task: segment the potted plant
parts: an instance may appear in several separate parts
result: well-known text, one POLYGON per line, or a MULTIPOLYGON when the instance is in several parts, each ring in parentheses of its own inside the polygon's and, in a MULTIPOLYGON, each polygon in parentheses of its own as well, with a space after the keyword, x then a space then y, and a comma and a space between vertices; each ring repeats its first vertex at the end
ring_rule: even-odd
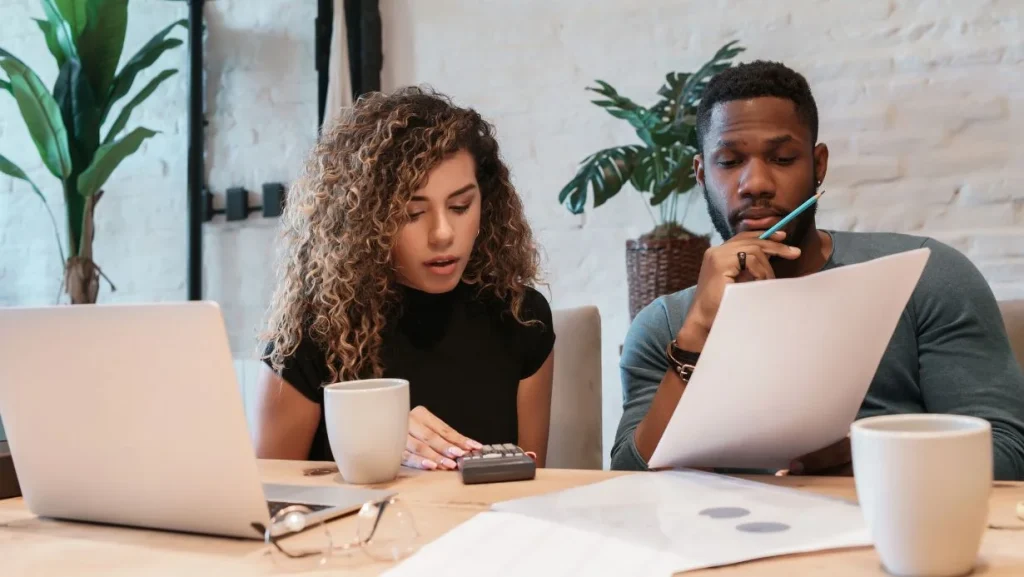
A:
MULTIPOLYGON (((60 250, 64 273, 63 289, 73 304, 96 302, 102 272, 93 259, 94 215, 96 206, 103 194, 102 186, 121 162, 158 132, 138 126, 124 135, 132 111, 155 91, 162 82, 176 73, 176 69, 162 70, 121 107, 116 117, 111 116, 115 104, 128 95, 138 75, 153 64, 164 52, 182 44, 182 40, 167 37, 175 26, 187 27, 187 20, 176 21, 159 32, 117 71, 125 39, 128 0, 40 0, 46 19, 34 19, 59 70, 51 92, 35 72, 7 50, 0 48, 0 68, 7 76, 0 75, 0 89, 14 98, 33 142, 46 169, 62 183, 68 252, 60 250), (101 130, 110 118, 114 118, 101 137, 101 130)), ((0 154, 0 172, 27 182, 46 206, 61 246, 56 220, 40 190, 24 171, 0 154)))
POLYGON ((697 235, 683 226, 692 190, 696 183, 693 171, 693 159, 698 150, 695 126, 696 108, 709 80, 715 75, 732 65, 732 59, 745 50, 731 41, 718 50, 714 56, 694 73, 670 72, 658 92, 659 99, 653 106, 645 107, 620 94, 608 83, 596 79, 598 87, 586 87, 604 98, 591 101, 615 117, 626 120, 634 129, 641 143, 602 149, 582 160, 575 175, 559 193, 559 201, 574 214, 583 214, 590 189, 593 196, 593 207, 597 208, 619 193, 628 182, 640 195, 649 195, 649 205, 659 207, 654 229, 638 238, 627 240, 626 253, 630 316, 631 321, 641 309, 659 296, 672 293, 696 284, 704 251, 710 246, 709 235, 697 235))

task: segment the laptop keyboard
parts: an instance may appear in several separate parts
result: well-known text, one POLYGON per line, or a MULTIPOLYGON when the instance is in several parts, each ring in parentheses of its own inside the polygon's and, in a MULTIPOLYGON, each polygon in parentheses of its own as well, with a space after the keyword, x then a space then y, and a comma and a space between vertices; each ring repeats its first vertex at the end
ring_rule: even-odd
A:
POLYGON ((271 518, 283 509, 290 506, 296 505, 300 505, 314 512, 330 508, 330 505, 321 505, 305 504, 277 501, 267 501, 269 511, 271 518))

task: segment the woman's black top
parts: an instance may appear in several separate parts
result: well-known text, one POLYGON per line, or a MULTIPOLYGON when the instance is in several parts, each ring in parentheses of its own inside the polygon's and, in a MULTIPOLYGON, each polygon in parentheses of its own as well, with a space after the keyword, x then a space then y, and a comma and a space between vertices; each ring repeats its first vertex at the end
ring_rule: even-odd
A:
MULTIPOLYGON (((452 292, 432 294, 401 286, 402 305, 382 330, 381 360, 384 368, 383 377, 405 379, 410 381, 410 407, 423 406, 460 433, 483 444, 518 443, 517 393, 519 382, 535 373, 543 364, 552 350, 555 338, 550 307, 544 297, 531 287, 527 289, 520 316, 525 320, 536 320, 540 323, 522 325, 512 315, 507 304, 492 296, 481 295, 475 287, 461 282, 452 292)), ((280 376, 306 397, 320 405, 320 421, 309 454, 309 460, 333 460, 324 421, 323 386, 331 383, 323 349, 306 337, 285 364, 280 376)))

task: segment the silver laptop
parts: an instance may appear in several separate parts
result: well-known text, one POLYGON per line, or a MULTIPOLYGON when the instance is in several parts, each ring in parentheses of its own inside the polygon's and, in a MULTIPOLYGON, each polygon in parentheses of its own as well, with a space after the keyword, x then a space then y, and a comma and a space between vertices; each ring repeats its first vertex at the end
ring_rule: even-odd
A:
POLYGON ((331 518, 358 510, 364 502, 386 499, 392 492, 338 485, 321 490, 261 483, 221 311, 214 302, 0 308, 0 409, 25 503, 34 514, 45 517, 244 538, 263 539, 253 525, 268 526, 273 510, 290 501, 311 505, 317 518, 331 518))

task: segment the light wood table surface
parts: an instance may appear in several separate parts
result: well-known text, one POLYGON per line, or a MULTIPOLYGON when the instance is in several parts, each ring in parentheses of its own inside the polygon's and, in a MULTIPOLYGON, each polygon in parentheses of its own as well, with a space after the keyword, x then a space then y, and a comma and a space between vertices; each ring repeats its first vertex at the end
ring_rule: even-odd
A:
MULTIPOLYGON (((276 566, 266 554, 266 545, 258 542, 34 518, 21 499, 0 500, 0 576, 9 577, 62 575, 120 577, 216 575, 225 577, 293 574, 276 566)), ((455 473, 403 470, 398 480, 390 484, 414 517, 421 544, 434 539, 498 501, 550 492, 601 481, 623 473, 598 471, 539 470, 536 480, 526 482, 463 486, 455 473)), ((884 575, 873 548, 858 548, 768 559, 691 573, 685 575, 725 577, 740 576, 827 575, 831 577, 884 575)), ((995 483, 990 510, 990 527, 983 541, 977 575, 996 577, 1024 576, 1024 523, 1015 516, 1015 504, 1024 499, 1024 483, 995 483)), ((333 466, 329 463, 260 461, 264 482, 331 486, 341 481, 337 474, 303 476, 304 469, 333 466)), ((778 477, 747 477, 759 481, 855 500, 853 478, 778 477)), ((352 555, 331 560, 328 565, 302 574, 360 576, 378 575, 389 567, 357 551, 352 555)), ((355 536, 356 519, 349 517, 330 523, 330 530, 339 542, 355 536)))

